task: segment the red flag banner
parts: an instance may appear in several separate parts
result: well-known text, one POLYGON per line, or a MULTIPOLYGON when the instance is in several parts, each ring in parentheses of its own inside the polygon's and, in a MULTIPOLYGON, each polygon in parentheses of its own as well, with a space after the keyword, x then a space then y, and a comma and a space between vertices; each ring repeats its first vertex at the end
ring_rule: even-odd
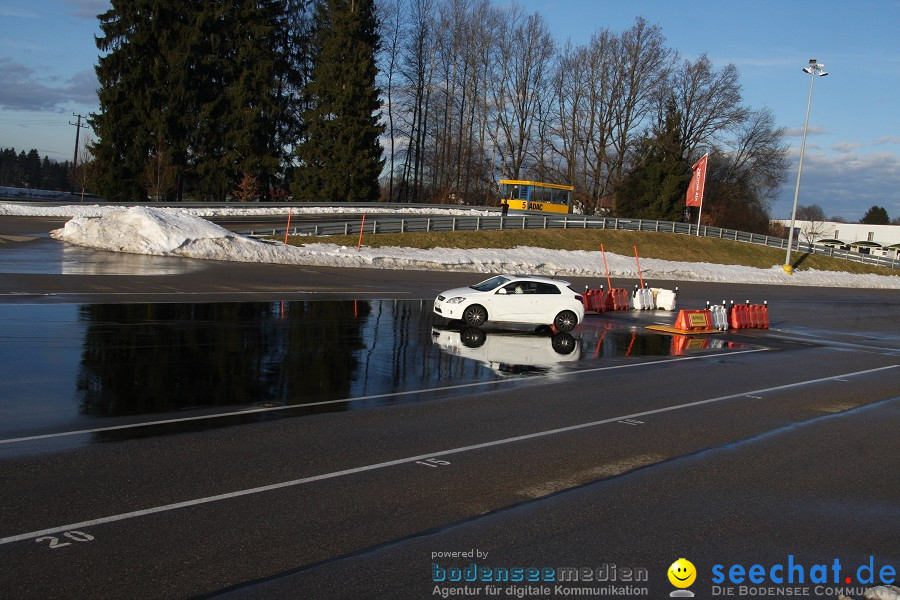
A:
POLYGON ((702 203, 707 169, 708 154, 705 154, 702 158, 695 163, 692 168, 693 174, 686 196, 686 205, 701 207, 702 203))

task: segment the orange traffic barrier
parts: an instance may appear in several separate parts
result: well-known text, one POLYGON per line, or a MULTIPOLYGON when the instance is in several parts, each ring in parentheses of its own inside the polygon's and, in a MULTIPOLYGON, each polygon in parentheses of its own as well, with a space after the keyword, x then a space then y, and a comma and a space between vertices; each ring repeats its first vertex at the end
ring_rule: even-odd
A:
POLYGON ((752 327, 756 328, 765 329, 769 328, 767 301, 763 304, 750 305, 752 327))
POLYGON ((732 301, 730 311, 730 327, 733 329, 741 329, 747 327, 747 322, 744 305, 735 304, 732 301))
POLYGON ((606 310, 628 310, 630 302, 630 294, 628 290, 623 288, 613 288, 607 293, 605 305, 606 310))
POLYGON ((680 310, 675 325, 675 329, 684 331, 699 330, 709 330, 713 329, 712 316, 710 310, 680 310))
POLYGON ((593 290, 593 293, 591 297, 591 309, 595 312, 604 312, 606 308, 606 291, 602 288, 598 290, 593 290))
POLYGON ((595 312, 602 312, 606 310, 606 291, 601 287, 601 289, 586 289, 582 297, 582 302, 586 311, 595 312))
POLYGON ((762 319, 761 318, 761 305, 748 305, 748 308, 750 316, 750 328, 761 328, 762 319))
POLYGON ((751 305, 747 299, 744 305, 731 303, 729 314, 729 324, 732 329, 743 329, 748 328, 769 329, 768 305, 766 301, 761 305, 757 304, 751 305))

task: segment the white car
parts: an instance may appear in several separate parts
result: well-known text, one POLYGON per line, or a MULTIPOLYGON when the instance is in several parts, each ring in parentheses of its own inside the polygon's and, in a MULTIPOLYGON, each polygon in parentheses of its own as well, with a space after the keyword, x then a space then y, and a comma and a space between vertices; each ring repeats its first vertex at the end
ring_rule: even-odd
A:
POLYGON ((563 366, 563 363, 577 362, 581 356, 579 340, 568 333, 561 332, 550 335, 537 335, 532 333, 512 332, 491 332, 466 326, 463 330, 433 327, 432 332, 433 340, 440 350, 448 354, 478 361, 502 376, 528 373, 549 374, 563 366))
POLYGON ((449 320, 461 320, 470 327, 481 327, 486 321, 551 325, 561 332, 571 331, 585 317, 582 296, 572 289, 567 281, 535 276, 499 275, 466 288, 457 288, 445 291, 438 295, 434 304, 434 313, 449 320))

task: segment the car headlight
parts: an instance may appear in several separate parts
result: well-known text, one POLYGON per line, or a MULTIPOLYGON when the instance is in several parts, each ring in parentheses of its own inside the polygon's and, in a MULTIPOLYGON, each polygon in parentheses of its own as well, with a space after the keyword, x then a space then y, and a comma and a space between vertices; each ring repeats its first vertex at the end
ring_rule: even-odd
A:
POLYGON ((464 302, 466 298, 461 296, 457 296, 447 300, 446 303, 451 304, 458 304, 464 302))

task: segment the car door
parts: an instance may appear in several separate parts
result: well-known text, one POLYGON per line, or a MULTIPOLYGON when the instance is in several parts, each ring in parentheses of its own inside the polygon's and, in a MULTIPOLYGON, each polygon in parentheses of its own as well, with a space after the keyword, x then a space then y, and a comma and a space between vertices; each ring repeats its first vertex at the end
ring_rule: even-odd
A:
POLYGON ((510 283, 497 290, 493 298, 493 312, 490 318, 496 321, 527 322, 531 320, 535 313, 535 286, 533 282, 519 280, 510 283))
POLYGON ((550 283, 540 282, 535 282, 534 309, 534 319, 542 323, 550 324, 561 309, 561 304, 562 294, 560 290, 557 286, 550 283))

